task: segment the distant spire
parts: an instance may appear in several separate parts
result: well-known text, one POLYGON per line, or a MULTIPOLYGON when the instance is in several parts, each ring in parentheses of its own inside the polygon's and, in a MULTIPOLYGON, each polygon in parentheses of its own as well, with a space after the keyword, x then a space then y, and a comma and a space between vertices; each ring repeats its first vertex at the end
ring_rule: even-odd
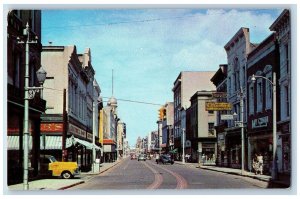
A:
POLYGON ((112 70, 112 97, 113 95, 113 68, 112 70))

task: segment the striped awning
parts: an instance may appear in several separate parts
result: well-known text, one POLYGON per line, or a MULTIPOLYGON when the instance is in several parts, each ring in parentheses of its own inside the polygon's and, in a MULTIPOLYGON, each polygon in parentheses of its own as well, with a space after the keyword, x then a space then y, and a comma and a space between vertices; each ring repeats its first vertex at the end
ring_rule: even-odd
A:
MULTIPOLYGON (((92 150, 93 148, 93 144, 89 142, 83 140, 73 137, 69 139, 73 139, 72 142, 73 140, 73 144, 79 144, 84 146, 88 149, 92 150)), ((95 145, 95 149, 97 150, 101 150, 101 148, 95 145)))
MULTIPOLYGON (((60 136, 45 136, 45 140, 42 135, 40 138, 40 149, 43 150, 61 150, 62 148, 62 137, 60 136), (45 142, 45 147, 44 145, 45 142)), ((19 136, 7 136, 7 149, 10 150, 19 150, 19 136)), ((72 146, 73 144, 71 139, 67 137, 66 142, 66 148, 68 148, 72 146)), ((29 150, 33 149, 32 148, 32 136, 29 136, 29 144, 28 142, 29 150)))
MULTIPOLYGON (((19 136, 7 136, 7 149, 10 150, 19 150, 20 147, 19 146, 20 142, 19 144, 19 136)), ((32 148, 32 136, 29 136, 29 144, 28 142, 29 150, 33 149, 32 148)))
MULTIPOLYGON (((45 138, 42 137, 44 136, 41 136, 40 141, 40 149, 51 150, 62 150, 62 136, 45 136, 45 138), (45 142, 45 147, 44 145, 45 142)), ((66 141, 66 148, 68 148, 72 146, 72 140, 69 138, 67 138, 66 141)))
MULTIPOLYGON (((40 149, 43 150, 62 150, 62 136, 40 136, 40 149)), ((76 138, 72 136, 71 138, 67 138, 66 141, 66 148, 68 148, 72 146, 72 145, 79 144, 84 146, 92 150, 93 148, 93 144, 89 142, 76 138)), ((19 136, 7 136, 7 150, 19 150, 19 136)), ((29 144, 28 142, 29 150, 33 149, 32 148, 32 136, 29 136, 29 144)), ((95 145, 95 149, 99 151, 101 148, 95 145)))

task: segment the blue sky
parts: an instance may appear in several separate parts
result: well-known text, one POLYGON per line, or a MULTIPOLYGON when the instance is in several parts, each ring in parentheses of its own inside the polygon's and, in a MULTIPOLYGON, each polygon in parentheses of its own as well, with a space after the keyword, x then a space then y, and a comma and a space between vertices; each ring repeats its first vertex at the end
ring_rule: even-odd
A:
MULTIPOLYGON (((111 78, 112 68, 114 71, 114 94, 116 98, 148 102, 160 104, 173 100, 172 89, 174 81, 181 71, 216 71, 219 65, 228 62, 224 46, 241 26, 250 28, 250 40, 254 43, 259 43, 270 34, 269 27, 279 15, 283 9, 240 9, 236 8, 230 9, 227 5, 226 9, 134 9, 56 10, 42 10, 42 45, 48 45, 48 41, 52 41, 54 45, 64 46, 69 45, 76 45, 78 53, 83 53, 85 48, 90 47, 92 55, 92 64, 96 72, 96 78, 101 88, 103 97, 111 97, 111 78)), ((118 101, 118 116, 127 124, 127 135, 130 145, 134 145, 138 136, 144 137, 150 132, 157 129, 158 106, 118 101)))

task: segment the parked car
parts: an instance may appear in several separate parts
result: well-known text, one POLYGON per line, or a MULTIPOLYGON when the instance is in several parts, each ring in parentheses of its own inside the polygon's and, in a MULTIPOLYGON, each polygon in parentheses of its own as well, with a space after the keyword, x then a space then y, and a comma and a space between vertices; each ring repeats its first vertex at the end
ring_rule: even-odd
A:
POLYGON ((77 162, 60 162, 56 160, 54 156, 50 155, 41 155, 40 159, 41 161, 41 175, 45 175, 58 176, 62 177, 64 179, 68 179, 72 178, 76 175, 80 175, 79 166, 78 168, 77 162))
POLYGON ((131 155, 131 160, 137 159, 136 156, 137 155, 131 155))
POLYGON ((138 161, 142 160, 145 161, 146 161, 146 155, 144 154, 140 154, 138 157, 138 161))
POLYGON ((156 161, 158 165, 160 163, 164 164, 171 163, 169 164, 174 164, 174 160, 168 155, 161 155, 156 161))

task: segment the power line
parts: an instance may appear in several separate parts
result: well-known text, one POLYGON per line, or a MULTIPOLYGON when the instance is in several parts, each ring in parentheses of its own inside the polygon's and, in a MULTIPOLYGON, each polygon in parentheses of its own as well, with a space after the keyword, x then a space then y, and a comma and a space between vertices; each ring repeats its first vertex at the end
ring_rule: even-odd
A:
POLYGON ((104 23, 86 24, 77 25, 63 26, 59 26, 45 27, 42 29, 49 29, 70 28, 84 27, 95 26, 103 26, 107 25, 107 26, 123 24, 136 23, 141 23, 157 21, 168 20, 177 19, 181 19, 191 17, 198 17, 200 16, 191 15, 190 16, 174 17, 166 18, 162 18, 146 19, 142 20, 124 21, 116 22, 104 23))
MULTIPOLYGON (((120 99, 119 98, 116 100, 130 102, 135 103, 146 104, 150 105, 163 106, 162 104, 153 103, 149 102, 137 101, 134 100, 120 99)), ((109 97, 103 97, 101 98, 105 98, 109 99, 109 97)))

